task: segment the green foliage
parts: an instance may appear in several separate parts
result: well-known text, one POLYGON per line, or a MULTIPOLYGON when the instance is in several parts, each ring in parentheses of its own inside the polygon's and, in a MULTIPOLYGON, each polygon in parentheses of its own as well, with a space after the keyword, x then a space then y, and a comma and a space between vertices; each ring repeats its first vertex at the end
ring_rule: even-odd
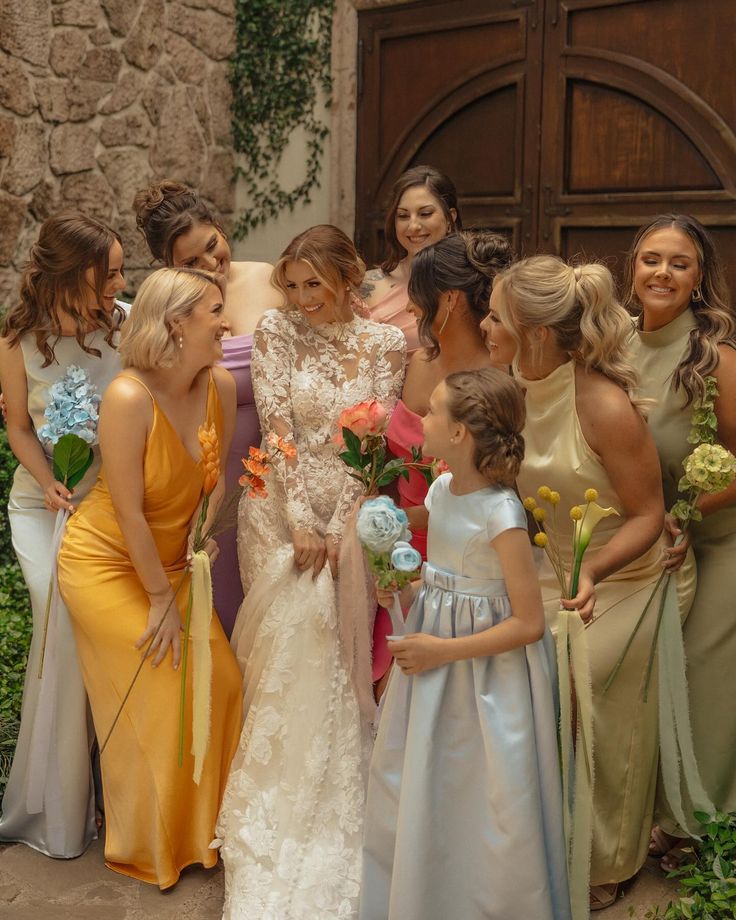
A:
MULTIPOLYGON (((717 813, 713 819, 703 813, 695 813, 696 820, 705 825, 705 833, 702 840, 695 847, 695 861, 670 873, 669 877, 681 879, 677 899, 662 910, 655 908, 648 910, 644 915, 644 920, 659 918, 663 920, 723 920, 736 917, 736 813, 729 814, 717 813)), ((631 908, 629 916, 636 917, 636 912, 631 908)))
POLYGON ((72 489, 81 481, 94 460, 93 450, 82 438, 74 434, 66 434, 59 439, 53 450, 53 472, 56 479, 72 489))
POLYGON ((23 683, 32 628, 32 620, 28 593, 12 547, 7 513, 8 495, 17 463, 8 445, 5 430, 0 428, 0 791, 6 781, 17 735, 22 697, 23 683))
POLYGON ((324 141, 329 129, 314 114, 320 89, 328 101, 331 91, 331 27, 335 0, 235 0, 236 24, 235 51, 230 62, 230 80, 233 92, 232 113, 233 142, 236 151, 244 155, 246 166, 236 168, 235 176, 243 178, 252 206, 237 221, 234 231, 236 239, 245 238, 250 230, 286 209, 292 210, 299 201, 309 203, 311 190, 318 185, 324 141), (300 129, 305 133, 308 153, 303 180, 289 190, 282 188, 277 175, 283 153, 294 132, 300 129))

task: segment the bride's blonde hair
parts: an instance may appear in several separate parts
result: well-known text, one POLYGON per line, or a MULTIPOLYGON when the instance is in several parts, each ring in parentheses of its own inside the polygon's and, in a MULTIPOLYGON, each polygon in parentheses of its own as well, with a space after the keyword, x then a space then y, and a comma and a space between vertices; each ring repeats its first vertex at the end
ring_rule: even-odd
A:
POLYGON ((517 351, 514 364, 518 365, 520 349, 523 342, 530 349, 532 363, 538 362, 540 347, 526 333, 535 327, 547 327, 554 335, 558 346, 586 368, 599 371, 622 388, 641 415, 645 416, 645 403, 637 399, 638 375, 630 360, 628 345, 634 332, 632 319, 617 299, 614 281, 609 270, 601 264, 590 263, 571 266, 557 256, 539 255, 519 261, 498 275, 493 286, 500 289, 499 317, 517 341, 517 351))

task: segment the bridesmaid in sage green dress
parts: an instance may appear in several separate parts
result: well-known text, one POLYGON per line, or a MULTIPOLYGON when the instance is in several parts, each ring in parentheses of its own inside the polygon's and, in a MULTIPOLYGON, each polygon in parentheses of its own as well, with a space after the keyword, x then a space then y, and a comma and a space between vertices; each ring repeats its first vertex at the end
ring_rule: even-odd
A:
MULTIPOLYGON (((697 220, 687 215, 662 215, 639 230, 629 255, 629 279, 630 298, 642 313, 635 342, 636 358, 641 377, 641 395, 657 401, 648 418, 660 457, 666 507, 670 508, 676 500, 683 459, 693 448, 687 441, 693 402, 702 394, 704 377, 715 376, 720 394, 715 406, 720 443, 736 452, 736 320, 712 238, 697 220)), ((669 552, 669 569, 677 571, 691 542, 697 565, 697 592, 683 630, 695 755, 706 792, 718 810, 736 812, 736 615, 732 601, 736 591, 736 483, 720 493, 703 497, 698 504, 704 520, 693 523, 685 539, 669 552)), ((676 827, 664 804, 658 826, 652 831, 651 853, 663 855, 662 868, 671 868, 678 860, 677 846, 685 832, 676 827)), ((672 538, 679 534, 674 519, 667 517, 667 527, 672 538)))

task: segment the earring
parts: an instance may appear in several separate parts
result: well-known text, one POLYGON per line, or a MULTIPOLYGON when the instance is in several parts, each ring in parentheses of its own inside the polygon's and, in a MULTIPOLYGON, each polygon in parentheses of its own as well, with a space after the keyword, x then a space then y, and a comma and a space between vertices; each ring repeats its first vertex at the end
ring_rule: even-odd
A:
POLYGON ((179 349, 183 349, 183 336, 181 333, 178 338, 178 345, 179 349))
POLYGON ((438 337, 441 336, 448 321, 451 313, 450 307, 448 305, 446 316, 438 332, 438 337))
POLYGON ((700 284, 698 284, 691 295, 691 299, 696 302, 699 302, 703 300, 702 290, 700 284))

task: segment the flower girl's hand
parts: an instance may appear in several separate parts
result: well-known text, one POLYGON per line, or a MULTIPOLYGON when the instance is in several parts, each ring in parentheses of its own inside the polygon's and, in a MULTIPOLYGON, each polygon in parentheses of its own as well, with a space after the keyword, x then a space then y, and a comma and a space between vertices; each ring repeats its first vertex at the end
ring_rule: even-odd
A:
POLYGON ((570 610, 576 610, 584 623, 591 619, 596 601, 595 586, 593 579, 583 566, 580 573, 578 585, 578 593, 573 599, 562 599, 561 602, 564 608, 570 610))
POLYGON ((146 652, 147 657, 155 655, 152 662, 153 668, 159 665, 165 656, 170 646, 172 651, 172 664, 175 670, 179 666, 181 655, 180 633, 182 629, 182 624, 178 608, 175 602, 173 590, 169 589, 166 593, 155 595, 149 595, 150 605, 147 628, 134 645, 139 649, 144 647, 150 638, 156 633, 155 637, 150 647, 146 652), (163 621, 157 634, 156 630, 163 617, 163 621))
POLYGON ((445 664, 450 660, 447 655, 447 644, 449 640, 423 633, 416 633, 405 636, 400 639, 388 642, 388 649, 394 657, 397 664, 405 674, 417 674, 427 670, 433 669, 445 664))
POLYGON ((72 493, 63 483, 55 480, 46 488, 44 495, 44 502, 46 509, 55 514, 58 510, 65 509, 70 512, 74 512, 74 507, 69 500, 72 493))
POLYGON ((664 528, 665 536, 670 547, 664 551, 664 555, 663 566, 669 574, 676 572, 682 565, 685 559, 690 543, 688 533, 683 534, 677 519, 670 514, 666 514, 664 528), (681 536, 680 542, 675 545, 675 541, 681 536))
MULTIPOLYGON (((397 589, 395 584, 386 588, 380 587, 376 583, 376 594, 379 605, 389 610, 393 602, 393 597, 397 589)), ((411 606, 414 596, 414 589, 411 583, 404 586, 399 593, 399 601, 403 611, 411 606)))

